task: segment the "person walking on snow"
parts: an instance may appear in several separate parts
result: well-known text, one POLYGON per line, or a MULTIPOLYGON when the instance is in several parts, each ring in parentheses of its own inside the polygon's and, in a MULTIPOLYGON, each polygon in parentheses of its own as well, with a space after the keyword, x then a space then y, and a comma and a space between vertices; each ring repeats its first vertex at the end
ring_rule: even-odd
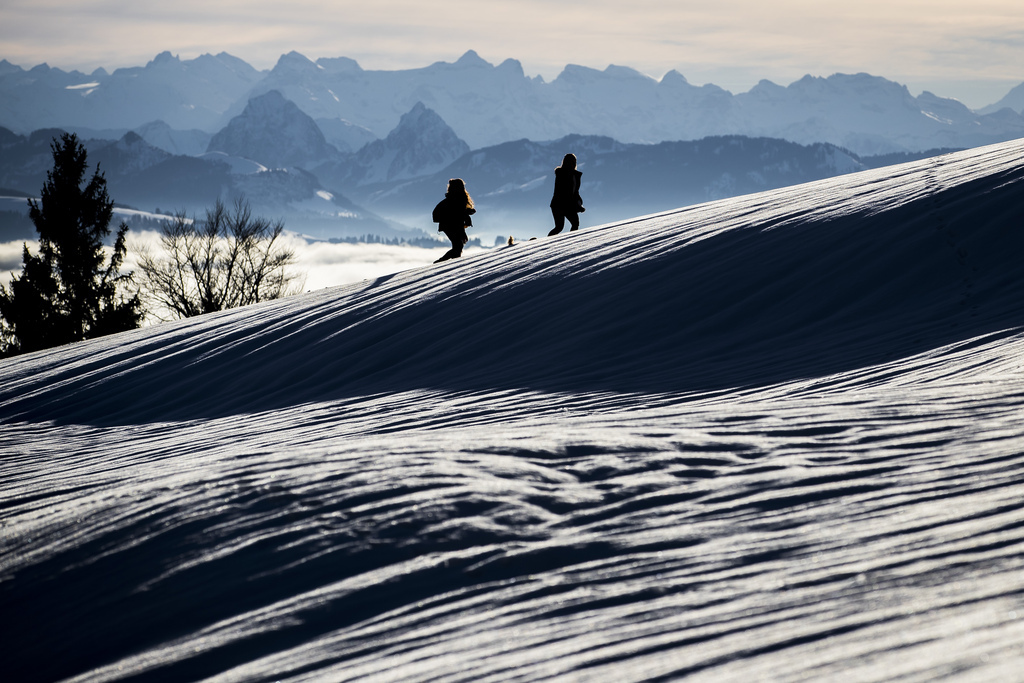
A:
POLYGON ((444 199, 436 205, 432 213, 432 220, 439 224, 438 232, 444 232, 452 243, 452 248, 434 263, 437 263, 461 256, 464 245, 468 242, 466 227, 472 226, 471 215, 475 213, 474 204, 465 187, 464 181, 458 177, 449 181, 444 199))
POLYGON ((571 226, 570 231, 579 230, 579 213, 585 211, 580 193, 582 172, 577 170, 577 160, 574 154, 569 153, 564 156, 560 167, 554 168, 555 180, 554 191, 550 206, 556 226, 549 232, 549 236, 557 235, 562 231, 566 218, 571 226))

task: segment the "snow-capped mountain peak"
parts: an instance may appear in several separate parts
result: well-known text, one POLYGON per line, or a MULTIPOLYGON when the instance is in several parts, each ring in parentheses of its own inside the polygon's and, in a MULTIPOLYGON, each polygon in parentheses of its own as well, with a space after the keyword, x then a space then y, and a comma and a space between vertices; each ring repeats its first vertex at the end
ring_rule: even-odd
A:
POLYGON ((145 68, 173 67, 181 64, 181 61, 178 56, 174 55, 169 51, 164 51, 155 56, 153 60, 148 63, 145 68))
POLYGON ((469 145, 459 138, 437 113, 427 107, 421 102, 417 102, 412 109, 402 116, 397 127, 388 134, 385 139, 371 142, 358 152, 356 157, 360 170, 355 183, 362 185, 383 181, 410 178, 427 174, 442 169, 469 151, 469 145))
POLYGON ((324 69, 319 65, 297 51, 291 51, 281 56, 270 73, 318 72, 324 69))
POLYGON ((479 55, 475 50, 470 49, 463 54, 454 64, 454 66, 476 68, 492 68, 492 65, 482 58, 479 55))
POLYGON ((338 57, 336 58, 320 58, 316 60, 316 64, 329 74, 351 74, 363 71, 356 60, 344 57, 338 57))
POLYGON ((171 154, 150 144, 141 136, 135 132, 129 131, 119 140, 89 153, 89 161, 97 164, 102 168, 116 168, 121 175, 136 174, 168 159, 171 154))
POLYGON ((251 98, 241 114, 231 120, 226 127, 212 137, 207 152, 219 151, 231 155, 250 159, 272 168, 296 165, 305 167, 336 157, 338 153, 327 141, 314 120, 276 90, 251 98))
POLYGON ((980 110, 980 113, 987 114, 994 114, 1002 109, 1007 108, 1019 114, 1024 114, 1024 82, 1013 88, 999 101, 980 110))

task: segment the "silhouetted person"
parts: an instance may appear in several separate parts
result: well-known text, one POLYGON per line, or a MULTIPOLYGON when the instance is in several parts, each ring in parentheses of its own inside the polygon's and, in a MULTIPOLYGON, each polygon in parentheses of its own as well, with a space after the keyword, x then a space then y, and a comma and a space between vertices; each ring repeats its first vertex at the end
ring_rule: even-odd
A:
POLYGON ((444 232, 452 243, 452 248, 439 259, 435 263, 462 256, 463 246, 468 242, 467 227, 472 225, 471 215, 475 212, 474 204, 465 187, 463 180, 459 178, 449 180, 447 191, 443 200, 437 204, 432 213, 432 220, 439 224, 438 232, 444 232))
POLYGON ((582 173, 576 169, 577 161, 574 154, 569 153, 564 156, 560 167, 554 168, 555 180, 554 191, 550 206, 554 218, 555 226, 549 233, 550 236, 559 234, 564 227, 565 220, 568 219, 572 231, 579 230, 579 213, 585 211, 580 193, 580 189, 582 173))

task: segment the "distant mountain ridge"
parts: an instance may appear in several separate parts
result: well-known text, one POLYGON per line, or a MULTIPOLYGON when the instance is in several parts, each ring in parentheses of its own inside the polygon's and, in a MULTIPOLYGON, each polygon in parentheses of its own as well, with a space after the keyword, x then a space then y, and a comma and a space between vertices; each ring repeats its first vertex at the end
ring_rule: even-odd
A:
POLYGON ((330 182, 342 186, 348 187, 407 180, 436 172, 446 167, 470 151, 469 145, 458 137, 442 118, 418 101, 410 111, 402 116, 397 127, 384 138, 368 143, 351 157, 343 161, 321 165, 316 172, 330 182))
MULTIPOLYGON (((543 142, 520 140, 472 150, 434 112, 418 103, 385 139, 372 142, 356 153, 342 153, 311 133, 312 119, 278 94, 254 97, 254 105, 223 130, 235 132, 210 141, 210 152, 197 156, 173 154, 152 145, 134 131, 117 140, 86 139, 90 164, 99 164, 107 177, 111 195, 122 204, 150 211, 160 208, 198 213, 215 202, 245 195, 259 212, 284 218, 291 230, 325 238, 370 234, 416 238, 434 231, 428 210, 440 198, 449 177, 464 177, 479 209, 474 235, 490 242, 497 235, 546 233, 551 219, 547 209, 555 167, 568 150, 577 154, 584 174, 582 191, 589 208, 585 223, 593 225, 702 202, 831 177, 879 165, 912 160, 916 155, 902 153, 879 158, 861 157, 829 143, 802 145, 779 139, 726 136, 651 144, 623 143, 604 136, 571 136, 543 142), (324 149, 331 160, 317 164, 324 149), (318 145, 303 144, 312 138, 318 145)), ((31 194, 38 192, 51 165, 49 141, 61 131, 47 128, 25 138, 0 127, 0 187, 31 194)))
POLYGON ((118 69, 110 74, 100 68, 88 75, 75 71, 67 72, 42 64, 27 71, 23 70, 0 72, 0 124, 17 131, 45 127, 131 128, 160 119, 176 129, 215 130, 220 127, 223 113, 230 105, 246 95, 251 88, 263 78, 263 74, 243 61, 225 53, 214 56, 205 54, 192 60, 181 60, 164 51, 145 66, 118 69))
POLYGON ((420 69, 369 72, 349 58, 309 59, 294 51, 282 56, 271 71, 259 71, 225 52, 184 61, 164 51, 145 66, 86 74, 39 65, 27 71, 6 61, 0 62, 0 125, 22 134, 42 127, 131 129, 160 120, 177 130, 199 130, 212 134, 224 128, 254 98, 275 90, 331 132, 340 151, 357 151, 370 135, 383 139, 418 102, 437 113, 470 147, 477 148, 519 139, 552 140, 571 134, 604 135, 625 142, 651 143, 727 135, 780 138, 803 144, 826 142, 863 154, 911 152, 938 147, 965 148, 1024 136, 1024 100, 1008 95, 1002 103, 973 112, 960 102, 926 92, 914 98, 904 85, 866 74, 837 74, 824 78, 807 76, 785 87, 764 80, 746 93, 733 94, 714 85, 694 86, 675 70, 656 80, 628 67, 614 65, 601 70, 570 64, 552 81, 526 76, 519 62, 509 59, 495 66, 469 51, 453 63, 439 62, 420 69))
POLYGON ((872 167, 874 163, 828 143, 804 145, 776 139, 735 136, 713 136, 696 141, 663 142, 651 145, 619 142, 608 137, 572 135, 552 141, 539 142, 520 140, 474 150, 438 172, 407 181, 348 187, 345 191, 362 205, 400 221, 411 222, 438 198, 449 177, 464 177, 478 208, 475 231, 512 229, 521 232, 527 224, 547 232, 551 219, 548 208, 554 180, 553 170, 567 150, 577 154, 584 177, 581 192, 590 211, 585 214, 584 224, 594 225, 708 201, 842 175, 872 167))
POLYGON ((339 151, 329 144, 317 124, 291 101, 287 100, 275 89, 264 94, 250 99, 243 111, 212 137, 207 148, 206 152, 219 152, 251 159, 271 167, 306 166, 338 158, 339 151))
MULTIPOLYGON (((151 121, 131 131, 82 129, 91 162, 101 164, 116 201, 149 211, 159 207, 200 212, 217 201, 247 195, 257 211, 284 218, 293 230, 324 237, 434 232, 427 210, 440 197, 449 177, 463 177, 478 205, 477 235, 488 241, 496 235, 546 233, 553 169, 567 151, 577 153, 584 174, 582 192, 590 208, 585 221, 590 225, 820 179, 914 158, 917 152, 892 152, 873 158, 829 142, 799 142, 762 135, 709 135, 696 140, 675 140, 652 143, 621 141, 610 136, 573 134, 546 140, 521 139, 472 148, 439 113, 417 99, 388 134, 353 148, 369 131, 338 118, 313 118, 328 111, 306 112, 279 90, 255 91, 213 135, 197 129, 178 131, 162 121, 151 121), (323 128, 330 129, 342 148, 329 142, 323 128)), ((816 119, 817 130, 829 132, 872 115, 848 96, 853 84, 872 101, 904 102, 909 96, 903 86, 861 74, 850 78, 804 79, 787 89, 764 81, 744 96, 759 103, 765 130, 785 123, 789 93, 798 89, 807 101, 830 102, 828 114, 816 119)), ((60 129, 41 129, 26 137, 0 127, 0 186, 23 192, 37 192, 50 165, 49 142, 60 129)), ((322 66, 293 53, 282 59, 281 83, 302 83, 297 73, 313 69, 342 75, 363 73, 353 61, 334 60, 322 66)), ((553 85, 573 90, 575 99, 585 98, 594 85, 592 69, 568 68, 553 85)), ((926 94, 916 99, 929 104, 928 122, 952 121, 963 113, 948 101, 926 94)), ((642 90, 648 84, 634 71, 619 67, 602 72, 625 87, 642 90)), ((491 67, 478 58, 466 58, 437 70, 487 73, 491 67)), ((706 85, 701 96, 728 104, 731 94, 706 85)), ((1005 108, 989 117, 1011 123, 1020 116, 1005 108)), ((163 56, 159 68, 173 71, 180 62, 163 56)), ((864 137, 861 146, 886 148, 878 139, 864 137)), ((791 131, 792 136, 809 135, 810 127, 791 131)), ((686 83, 679 74, 665 77, 686 83)))
POLYGON ((1024 114, 1024 83, 1021 84, 1011 89, 1009 93, 997 102, 982 108, 979 112, 985 114, 994 114, 1006 108, 1018 113, 1024 114))

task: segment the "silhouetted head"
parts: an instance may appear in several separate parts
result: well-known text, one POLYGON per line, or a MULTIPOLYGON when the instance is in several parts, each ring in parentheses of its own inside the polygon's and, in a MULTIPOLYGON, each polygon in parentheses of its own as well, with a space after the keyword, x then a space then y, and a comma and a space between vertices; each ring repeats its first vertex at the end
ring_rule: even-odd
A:
POLYGON ((474 204, 466 189, 464 181, 460 178, 454 178, 449 180, 446 196, 455 200, 464 201, 466 208, 474 208, 474 204))
POLYGON ((571 153, 567 153, 563 158, 561 165, 562 168, 572 169, 576 169, 577 165, 577 160, 575 155, 571 153))

